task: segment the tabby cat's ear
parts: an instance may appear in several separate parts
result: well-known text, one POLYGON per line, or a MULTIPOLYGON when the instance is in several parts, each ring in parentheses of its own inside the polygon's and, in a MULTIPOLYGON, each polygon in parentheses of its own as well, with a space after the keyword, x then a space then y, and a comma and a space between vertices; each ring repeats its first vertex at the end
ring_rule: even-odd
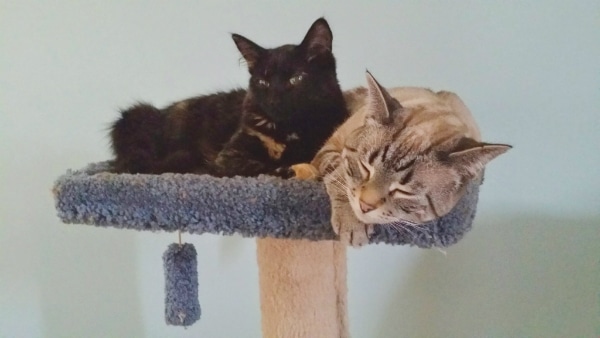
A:
POLYGON ((465 174, 468 178, 473 178, 480 174, 487 163, 512 148, 512 146, 504 144, 496 144, 480 142, 464 137, 458 143, 454 149, 449 154, 449 159, 451 164, 465 174))
POLYGON ((372 122, 385 125, 393 122, 395 115, 401 112, 402 108, 401 104, 389 94, 387 90, 381 86, 368 70, 366 76, 368 87, 368 105, 367 122, 371 123, 372 122))
POLYGON ((258 60, 265 50, 265 49, 248 39, 240 35, 236 34, 232 34, 232 37, 238 49, 241 53, 247 64, 250 71, 252 70, 258 60))
POLYGON ((319 18, 312 24, 300 45, 307 52, 307 60, 311 61, 315 58, 321 55, 331 53, 332 51, 332 39, 333 39, 331 30, 327 22, 324 18, 319 18))

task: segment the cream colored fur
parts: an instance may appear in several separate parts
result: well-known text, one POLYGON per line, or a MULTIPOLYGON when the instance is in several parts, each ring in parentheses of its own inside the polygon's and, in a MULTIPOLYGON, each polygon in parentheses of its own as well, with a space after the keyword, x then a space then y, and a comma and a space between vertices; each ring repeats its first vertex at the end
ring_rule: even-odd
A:
POLYGON ((509 145, 482 143, 478 126, 468 108, 456 94, 447 91, 435 92, 425 88, 408 87, 382 88, 371 75, 367 74, 368 88, 359 88, 345 92, 345 98, 352 115, 334 133, 311 162, 323 177, 332 205, 332 225, 337 234, 349 234, 348 239, 354 245, 366 244, 374 224, 393 224, 397 226, 415 226, 445 215, 458 201, 465 191, 466 182, 470 180, 480 180, 485 165, 494 158, 510 149, 509 145))
MULTIPOLYGON (((461 99, 454 93, 447 91, 434 92, 429 89, 416 87, 396 87, 387 89, 391 96, 399 101, 405 109, 412 111, 419 110, 418 117, 408 121, 403 137, 406 143, 417 144, 422 148, 449 134, 462 135, 481 142, 481 135, 478 127, 470 111, 461 99)), ((323 150, 327 150, 327 146, 341 153, 348 137, 352 135, 353 131, 363 126, 366 117, 369 112, 368 90, 362 86, 345 92, 345 99, 352 115, 335 132, 312 162, 312 164, 318 168, 327 163, 322 159, 323 150)))

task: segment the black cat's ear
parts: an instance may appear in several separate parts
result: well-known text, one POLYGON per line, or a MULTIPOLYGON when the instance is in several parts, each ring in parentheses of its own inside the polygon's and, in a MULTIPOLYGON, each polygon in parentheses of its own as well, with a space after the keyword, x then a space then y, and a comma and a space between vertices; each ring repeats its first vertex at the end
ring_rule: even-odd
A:
POLYGON ((496 144, 479 142, 467 137, 463 137, 455 146, 453 150, 448 155, 449 160, 452 165, 459 170, 466 176, 470 178, 475 178, 483 169, 487 163, 512 148, 512 146, 504 144, 496 144))
POLYGON ((387 124, 392 123, 396 114, 400 113, 403 107, 401 105, 398 100, 392 97, 386 89, 381 86, 368 70, 366 76, 368 87, 368 104, 367 121, 368 123, 387 124))
POLYGON ((304 38, 300 46, 306 50, 307 56, 307 60, 310 61, 319 56, 325 54, 332 52, 332 40, 333 38, 331 30, 327 22, 324 18, 318 18, 311 26, 304 38))
POLYGON ((258 60, 265 50, 265 49, 248 39, 240 35, 236 34, 232 34, 232 38, 234 41, 238 49, 241 53, 247 64, 250 72, 256 64, 258 60))

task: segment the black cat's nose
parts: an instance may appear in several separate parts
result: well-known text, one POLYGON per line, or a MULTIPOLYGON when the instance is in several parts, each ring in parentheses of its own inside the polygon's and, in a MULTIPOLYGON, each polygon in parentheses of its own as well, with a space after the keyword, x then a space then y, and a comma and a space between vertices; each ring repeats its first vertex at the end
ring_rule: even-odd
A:
POLYGON ((362 199, 359 199, 359 202, 360 208, 363 213, 367 213, 375 209, 376 209, 376 207, 363 201, 362 199))

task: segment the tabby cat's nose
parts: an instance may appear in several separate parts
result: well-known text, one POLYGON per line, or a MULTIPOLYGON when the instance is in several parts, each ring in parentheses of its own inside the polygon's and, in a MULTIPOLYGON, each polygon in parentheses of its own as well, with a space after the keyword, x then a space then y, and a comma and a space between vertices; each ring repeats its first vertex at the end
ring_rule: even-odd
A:
POLYGON ((366 213, 375 209, 376 207, 363 201, 360 199, 359 198, 359 203, 361 211, 364 213, 366 213))

